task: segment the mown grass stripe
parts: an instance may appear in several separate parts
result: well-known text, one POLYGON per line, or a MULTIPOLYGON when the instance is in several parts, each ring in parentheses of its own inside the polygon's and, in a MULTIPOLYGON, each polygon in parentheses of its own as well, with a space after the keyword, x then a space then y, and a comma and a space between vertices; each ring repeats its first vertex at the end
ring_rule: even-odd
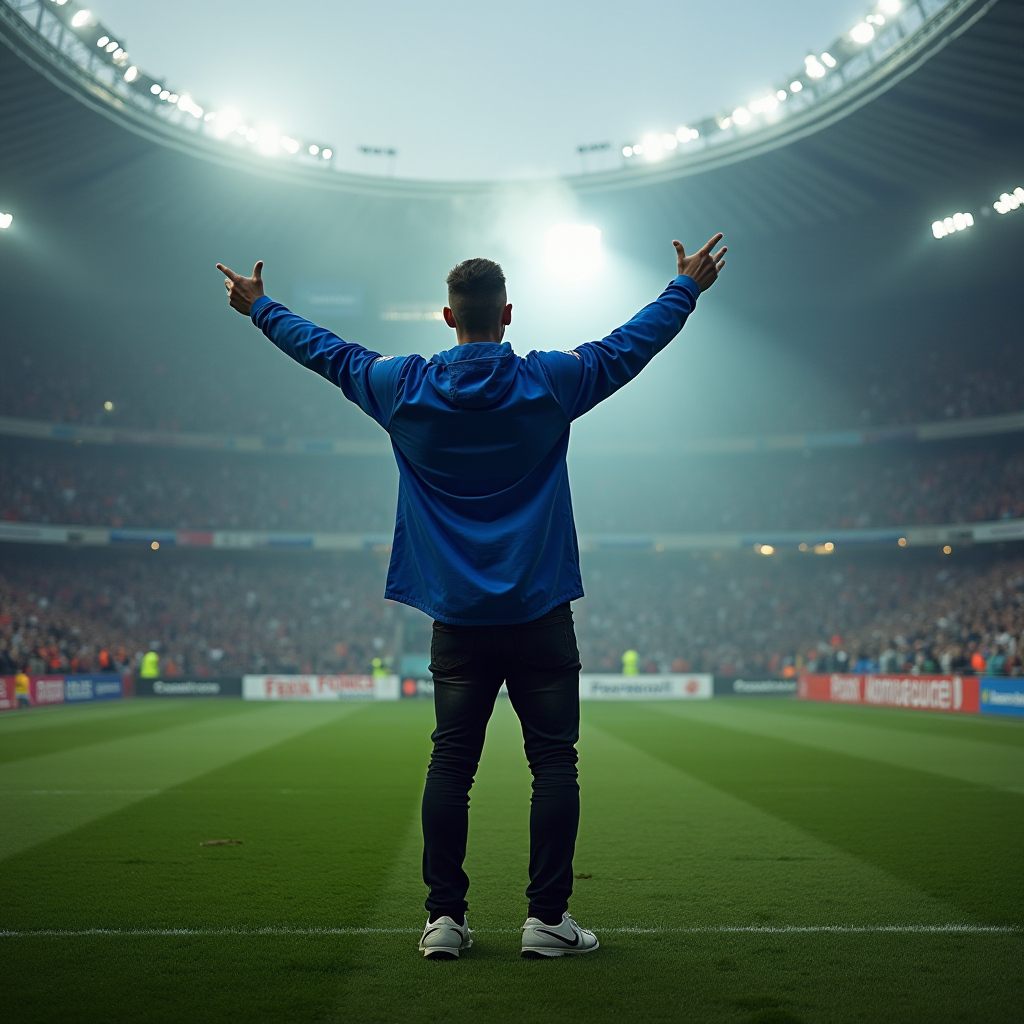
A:
MULTIPOLYGON (((996 926, 950 923, 944 924, 877 925, 743 925, 671 926, 667 927, 631 925, 613 926, 594 926, 593 930, 601 934, 822 934, 1014 934, 1023 931, 1018 925, 996 926)), ((233 927, 208 929, 188 928, 119 929, 115 928, 7 930, 0 931, 0 938, 18 939, 22 938, 147 937, 182 937, 343 936, 420 934, 422 927, 395 927, 385 928, 363 927, 280 927, 268 926, 259 928, 233 927)), ((518 933, 522 928, 472 928, 474 935, 518 933)))

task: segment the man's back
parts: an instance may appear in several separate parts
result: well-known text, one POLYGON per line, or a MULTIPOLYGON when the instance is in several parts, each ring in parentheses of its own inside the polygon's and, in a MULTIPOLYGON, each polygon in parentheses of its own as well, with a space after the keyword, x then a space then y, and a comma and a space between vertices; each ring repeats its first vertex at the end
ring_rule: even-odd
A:
POLYGON ((520 358, 507 343, 464 344, 425 360, 421 356, 387 357, 344 341, 298 317, 265 296, 251 305, 252 320, 280 349, 331 380, 390 433, 400 473, 399 501, 386 597, 419 608, 439 621, 467 625, 512 624, 534 620, 556 606, 583 596, 566 463, 570 423, 631 379, 678 333, 695 304, 700 288, 690 277, 679 276, 649 305, 609 336, 569 351, 535 352, 520 358))

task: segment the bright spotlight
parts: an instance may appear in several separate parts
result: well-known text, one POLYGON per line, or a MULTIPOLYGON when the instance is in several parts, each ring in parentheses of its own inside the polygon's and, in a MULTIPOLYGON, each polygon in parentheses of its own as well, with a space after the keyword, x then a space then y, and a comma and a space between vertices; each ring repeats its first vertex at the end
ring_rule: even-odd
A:
POLYGON ((103 34, 96 42, 96 46, 99 48, 105 48, 110 41, 109 37, 103 34))
POLYGON ((333 156, 333 151, 329 148, 323 149, 321 154, 323 159, 329 161, 333 156))
POLYGON ((112 401, 108 400, 103 403, 104 410, 108 411, 113 411, 114 405, 112 401))
POLYGON ((794 94, 801 92, 803 88, 803 84, 799 80, 795 80, 790 83, 790 92, 794 94))
MULTIPOLYGON (((664 149, 660 137, 653 134, 648 134, 643 140, 643 148, 642 152, 646 159, 650 161, 656 161, 660 159, 664 156, 664 149)), ((634 148, 635 153, 637 148, 634 148)))
POLYGON ((77 12, 72 18, 71 23, 72 27, 76 28, 80 28, 86 25, 92 17, 92 14, 89 10, 83 9, 77 12))
POLYGON ((310 155, 314 156, 318 155, 320 151, 317 145, 313 144, 308 147, 308 151, 310 155))
POLYGON ((130 83, 137 79, 139 75, 139 69, 135 66, 131 66, 126 71, 124 75, 124 80, 130 83))
POLYGON ((974 219, 971 213, 958 212, 952 216, 933 222, 931 226, 933 235, 937 240, 953 233, 966 230, 974 225, 974 219))
POLYGON ((9 213, 0 213, 0 230, 5 230, 9 228, 13 221, 13 215, 9 213))
POLYGON ((746 107, 737 107, 732 113, 732 122, 738 125, 744 125, 750 122, 751 118, 751 113, 746 107))
POLYGON ((602 261, 601 231, 593 225, 559 224, 551 227, 547 233, 545 248, 545 265, 550 274, 564 282, 581 282, 594 275, 602 261))
POLYGON ((874 38, 875 32, 873 25, 865 21, 856 25, 850 32, 850 36, 851 40, 859 44, 867 44, 874 38))
POLYGON ((901 5, 899 0, 879 0, 878 8, 888 15, 894 15, 899 12, 901 5))
POLYGON ((155 83, 150 87, 151 94, 155 95, 159 95, 161 92, 161 88, 159 84, 155 83))
POLYGON ((774 554, 775 550, 774 546, 770 544, 762 544, 757 546, 758 553, 764 556, 770 556, 774 554))
POLYGON ((1024 188, 1018 187, 1011 193, 1005 192, 1000 195, 999 199, 993 203, 993 207, 999 215, 1004 215, 1020 207, 1024 202, 1024 188))
POLYGON ((810 55, 805 58, 805 67, 807 75, 811 78, 816 79, 823 77, 826 73, 824 67, 815 56, 810 55))

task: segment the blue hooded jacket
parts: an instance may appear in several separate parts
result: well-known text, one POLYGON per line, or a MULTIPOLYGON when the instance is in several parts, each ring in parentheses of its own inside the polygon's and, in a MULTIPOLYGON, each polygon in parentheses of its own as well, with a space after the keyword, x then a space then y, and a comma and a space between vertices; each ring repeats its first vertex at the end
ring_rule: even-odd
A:
POLYGON ((558 605, 584 596, 566 462, 570 423, 632 379, 680 331, 700 294, 696 281, 681 275, 653 302, 603 340, 586 343, 570 351, 533 352, 519 357, 507 342, 464 344, 429 358, 381 356, 302 319, 265 295, 252 304, 251 319, 280 350, 332 382, 389 433, 400 474, 395 533, 385 596, 450 624, 475 625, 514 624, 534 620, 558 605))

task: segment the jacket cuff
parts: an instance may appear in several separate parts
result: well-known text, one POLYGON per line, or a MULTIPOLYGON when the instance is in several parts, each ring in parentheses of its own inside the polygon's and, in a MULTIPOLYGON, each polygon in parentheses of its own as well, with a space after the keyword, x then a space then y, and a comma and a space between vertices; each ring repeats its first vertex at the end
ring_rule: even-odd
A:
POLYGON ((256 299, 251 306, 250 317, 254 324, 255 324, 257 314, 262 307, 273 301, 269 296, 263 295, 256 299))
POLYGON ((680 275, 675 278, 671 284, 681 286, 690 293, 694 303, 699 298, 700 292, 699 284, 692 278, 685 275, 680 275))

